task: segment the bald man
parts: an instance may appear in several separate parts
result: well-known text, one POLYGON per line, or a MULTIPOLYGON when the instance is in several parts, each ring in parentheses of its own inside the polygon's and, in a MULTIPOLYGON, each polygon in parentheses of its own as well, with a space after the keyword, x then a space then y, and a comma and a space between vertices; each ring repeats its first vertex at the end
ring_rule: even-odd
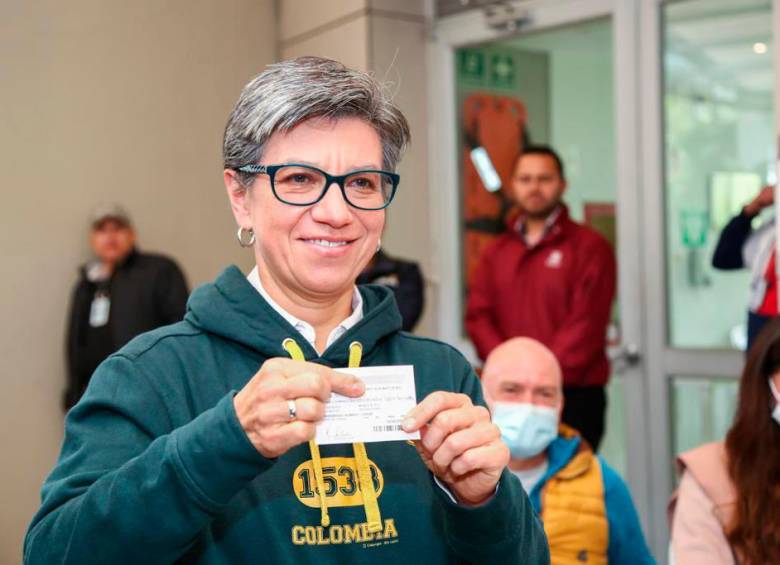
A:
POLYGON ((621 478, 601 457, 594 454, 587 442, 582 439, 577 431, 559 422, 563 407, 562 374, 559 364, 552 352, 539 342, 529 338, 514 338, 496 347, 487 358, 482 375, 482 382, 485 399, 511 453, 510 471, 518 477, 529 496, 535 510, 543 521, 549 544, 552 564, 585 563, 634 564, 655 563, 647 547, 629 491, 621 478))

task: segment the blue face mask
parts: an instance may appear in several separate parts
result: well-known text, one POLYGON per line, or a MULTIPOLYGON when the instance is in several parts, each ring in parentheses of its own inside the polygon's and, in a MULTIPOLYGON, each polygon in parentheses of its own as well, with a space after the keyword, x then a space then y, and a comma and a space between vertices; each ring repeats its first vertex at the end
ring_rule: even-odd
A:
POLYGON ((495 402, 492 408, 492 420, 500 428, 502 441, 509 447, 513 459, 525 459, 540 454, 557 437, 558 429, 558 411, 554 408, 525 403, 517 403, 495 402))

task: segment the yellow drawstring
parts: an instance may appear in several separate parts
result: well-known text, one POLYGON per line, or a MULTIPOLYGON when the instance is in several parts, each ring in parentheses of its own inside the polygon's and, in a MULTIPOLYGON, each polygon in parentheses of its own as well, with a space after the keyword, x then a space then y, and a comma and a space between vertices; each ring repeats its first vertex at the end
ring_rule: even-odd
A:
MULTIPOLYGON (((326 493, 323 475, 322 466, 319 448, 316 442, 313 439, 308 442, 312 459, 316 485, 319 492, 321 515, 321 526, 326 527, 330 526, 330 521, 325 493, 326 493)), ((305 361, 305 357, 301 349, 295 341, 291 338, 286 338, 281 344, 293 360, 305 361)))
MULTIPOLYGON (((378 503, 377 496, 373 481, 368 457, 365 445, 361 442, 355 442, 353 448, 357 470, 359 483, 369 531, 374 533, 382 530, 382 523, 378 503)), ((362 346, 358 341, 353 341, 349 347, 349 355, 348 368, 355 368, 360 366, 362 355, 362 346)))
MULTIPOLYGON (((382 530, 381 514, 379 509, 376 491, 374 487, 368 456, 364 443, 353 443, 353 448, 358 475, 358 480, 367 520, 368 530, 373 533, 382 530)), ((317 487, 320 494, 321 523, 322 527, 329 527, 330 521, 326 499, 321 458, 318 446, 314 440, 310 440, 309 444, 317 487)), ((362 355, 362 346, 359 342, 355 341, 349 345, 349 356, 348 367, 355 368, 360 366, 362 355)), ((283 341, 282 345, 293 360, 305 360, 302 350, 292 338, 287 338, 283 341)))

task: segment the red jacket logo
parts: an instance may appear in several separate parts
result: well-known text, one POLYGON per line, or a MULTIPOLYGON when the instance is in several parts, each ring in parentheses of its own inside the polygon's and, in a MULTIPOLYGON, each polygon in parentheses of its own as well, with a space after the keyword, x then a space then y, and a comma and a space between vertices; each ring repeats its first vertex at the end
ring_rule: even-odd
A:
POLYGON ((552 250, 545 261, 545 265, 550 268, 558 268, 561 266, 563 258, 563 253, 559 250, 552 250))

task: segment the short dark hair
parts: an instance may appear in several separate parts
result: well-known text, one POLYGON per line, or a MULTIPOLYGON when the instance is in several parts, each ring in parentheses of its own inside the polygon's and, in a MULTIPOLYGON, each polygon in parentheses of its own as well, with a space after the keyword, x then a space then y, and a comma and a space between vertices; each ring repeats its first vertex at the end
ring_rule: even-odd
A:
POLYGON ((565 172, 563 163, 558 153, 552 148, 546 145, 529 145, 522 150, 516 161, 515 166, 523 156, 532 155, 540 155, 550 157, 556 164, 560 177, 565 180, 565 172))

